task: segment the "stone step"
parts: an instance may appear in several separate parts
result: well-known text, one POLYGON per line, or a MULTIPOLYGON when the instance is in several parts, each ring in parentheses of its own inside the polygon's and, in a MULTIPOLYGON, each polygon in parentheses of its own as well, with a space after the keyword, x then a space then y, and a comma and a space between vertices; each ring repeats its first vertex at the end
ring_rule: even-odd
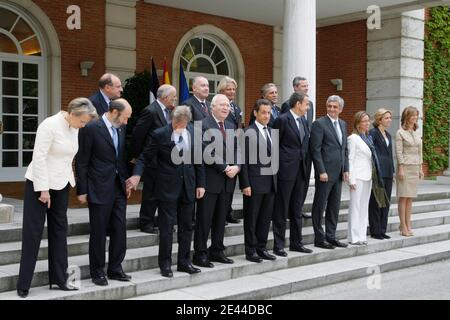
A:
POLYGON ((446 259, 450 258, 450 241, 439 241, 441 242, 420 245, 383 252, 379 252, 335 261, 331 261, 270 272, 201 285, 135 297, 130 300, 197 300, 201 299, 216 300, 253 300, 268 299, 282 295, 329 285, 354 279, 367 277, 368 284, 373 286, 375 281, 382 281, 382 273, 446 259), (379 274, 380 278, 375 279, 379 274))
MULTIPOLYGON (((438 204, 422 204, 415 207, 413 218, 415 221, 415 227, 423 227, 438 224, 449 223, 450 219, 449 212, 445 211, 436 211, 429 213, 422 214, 420 212, 426 209, 436 208, 450 206, 450 199, 448 203, 438 204), (441 222, 441 218, 447 219, 441 222)), ((127 248, 131 249, 154 246, 158 245, 158 236, 155 234, 148 234, 135 230, 127 230, 127 248)), ((21 254, 21 241, 0 243, 0 266, 5 265, 19 263, 21 254)), ((88 253, 89 245, 89 234, 84 235, 74 236, 68 236, 68 252, 69 256, 83 255, 88 253)), ((241 235, 244 233, 242 221, 238 224, 230 224, 225 227, 225 237, 241 235)), ((38 260, 44 260, 48 258, 48 239, 42 239, 38 256, 38 260)), ((347 221, 348 209, 343 209, 340 213, 339 221, 342 223, 347 221)), ((390 222, 389 230, 394 230, 397 226, 397 224, 392 225, 392 223, 398 223, 398 217, 390 217, 390 222)), ((304 228, 311 227, 312 223, 311 219, 305 219, 304 228)), ((178 241, 176 231, 174 234, 174 242, 178 241)), ((392 211, 397 212, 396 207, 392 211)))
MULTIPOLYGON (((89 235, 89 217, 87 209, 71 209, 68 213, 69 226, 68 231, 69 238, 71 236, 89 235)), ((450 210, 450 199, 444 198, 445 199, 431 200, 414 201, 412 209, 413 214, 433 211, 450 210)), ((0 225, 0 244, 10 242, 16 242, 21 241, 22 235, 22 224, 16 223, 14 224, 4 225, 0 225)), ((127 229, 129 230, 138 229, 139 205, 131 205, 127 207, 127 229)), ((342 204, 339 216, 339 222, 343 222, 347 221, 348 210, 348 206, 342 204)), ((238 203, 233 204, 234 214, 237 217, 242 218, 242 205, 238 203)), ((398 216, 397 203, 392 203, 389 214, 389 216, 398 216)), ((305 204, 304 210, 310 214, 311 204, 305 204)), ((47 226, 44 227, 43 239, 47 239, 47 226)), ((304 220, 306 226, 311 226, 311 220, 309 219, 304 220)), ((0 265, 2 264, 2 260, 0 257, 0 265)), ((229 230, 234 231, 234 229, 229 230)))
MULTIPOLYGON (((434 212, 414 215, 412 220, 414 229, 418 237, 412 237, 407 239, 416 239, 416 241, 439 241, 448 239, 450 235, 450 211, 434 212), (425 238, 421 237, 420 233, 430 227, 435 228, 441 226, 443 231, 436 234, 426 234, 425 238)), ((148 269, 157 268, 158 264, 157 260, 158 250, 158 246, 151 246, 127 250, 126 257, 122 265, 125 272, 133 272, 148 269)), ((13 290, 17 281, 19 267, 19 263, 0 266, 0 292, 13 290)), ((225 237, 224 243, 227 248, 226 251, 227 256, 236 256, 244 254, 243 235, 225 237)), ((48 262, 44 260, 37 261, 32 287, 44 285, 48 282, 48 262)), ((76 266, 80 269, 81 278, 85 279, 89 277, 88 255, 69 256, 69 265, 76 266)), ((383 250, 389 250, 396 246, 402 246, 404 238, 399 236, 397 231, 398 225, 398 218, 393 218, 388 227, 396 236, 397 242, 374 240, 384 245, 383 250)), ((308 227, 303 229, 303 243, 308 244, 313 243, 314 235, 312 227, 308 227)), ((339 223, 336 234, 337 238, 342 239, 347 236, 347 223, 339 223)), ((177 245, 174 243, 172 260, 174 264, 176 263, 177 245)), ((272 248, 273 242, 273 236, 271 232, 269 235, 268 248, 272 248)), ((289 239, 289 232, 287 232, 287 244, 289 239)), ((417 244, 410 240, 408 243, 417 244)), ((315 251, 320 250, 316 247, 315 251)), ((440 229, 432 229, 435 231, 440 229)))
MULTIPOLYGON (((97 287, 88 279, 80 281, 81 287, 79 291, 68 292, 48 290, 47 286, 31 288, 28 299, 125 299, 129 298, 152 299, 262 299, 359 277, 366 276, 368 268, 379 266, 381 272, 407 267, 423 263, 450 258, 450 224, 431 227, 416 229, 414 237, 402 237, 396 232, 390 233, 391 239, 381 241, 369 238, 367 246, 352 246, 328 250, 307 246, 315 251, 311 254, 290 252, 288 257, 256 264, 247 261, 243 255, 235 256, 235 263, 231 265, 217 263, 213 269, 203 268, 200 274, 190 275, 174 271, 174 277, 170 279, 161 277, 158 268, 132 272, 132 282, 109 281, 109 287, 97 287)), ((0 300, 18 299, 14 287, 7 292, 0 293, 0 300)))

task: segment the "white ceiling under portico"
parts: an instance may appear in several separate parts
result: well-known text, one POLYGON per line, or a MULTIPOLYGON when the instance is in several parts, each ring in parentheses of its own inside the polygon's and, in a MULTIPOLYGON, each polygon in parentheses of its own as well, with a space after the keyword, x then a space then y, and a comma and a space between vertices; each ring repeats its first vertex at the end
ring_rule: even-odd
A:
MULTIPOLYGON (((276 26, 283 26, 283 16, 284 0, 143 0, 146 2, 171 7, 199 12, 269 25, 276 26)), ((368 16, 366 12, 367 8, 371 5, 378 5, 381 9, 382 14, 390 14, 439 5, 450 4, 450 0, 317 0, 317 19, 319 25, 323 25, 353 21, 363 19, 368 16)))

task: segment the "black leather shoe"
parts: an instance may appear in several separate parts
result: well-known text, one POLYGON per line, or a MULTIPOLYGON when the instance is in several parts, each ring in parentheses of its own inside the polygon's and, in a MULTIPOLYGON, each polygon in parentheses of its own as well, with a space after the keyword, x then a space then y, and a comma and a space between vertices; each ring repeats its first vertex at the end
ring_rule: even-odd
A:
POLYGON ((382 237, 385 239, 391 239, 391 237, 386 234, 382 234, 382 237))
POLYGON ((79 288, 71 285, 67 285, 49 284, 49 289, 51 290, 58 289, 56 290, 69 291, 74 291, 79 290, 79 288))
POLYGON ((317 247, 325 249, 335 249, 335 246, 329 243, 325 242, 317 242, 319 243, 315 243, 314 246, 317 247))
POLYGON ((164 277, 171 278, 173 277, 173 273, 171 269, 169 268, 164 268, 166 269, 161 269, 161 275, 164 277))
POLYGON ((194 257, 193 262, 193 264, 197 266, 209 268, 213 268, 214 266, 213 262, 212 264, 208 259, 195 259, 194 257))
POLYGON ((227 215, 226 220, 226 222, 235 224, 240 223, 240 220, 235 218, 232 216, 231 215, 227 215))
POLYGON ((29 292, 29 290, 23 289, 17 289, 17 293, 19 297, 24 298, 26 298, 28 296, 29 292))
POLYGON ((293 246, 288 249, 291 251, 293 251, 305 253, 311 253, 314 251, 310 249, 303 246, 304 245, 300 245, 298 246, 293 246))
POLYGON ((341 242, 337 240, 332 240, 327 242, 332 245, 332 246, 344 248, 348 246, 348 244, 341 242))
POLYGON ((152 234, 157 234, 158 229, 156 227, 152 226, 142 226, 140 229, 141 232, 152 234))
POLYGON ((235 262, 232 259, 228 258, 224 255, 210 255, 209 258, 210 261, 218 262, 226 264, 232 264, 235 262))
POLYGON ((380 240, 384 240, 384 237, 381 235, 371 235, 372 238, 380 240))
POLYGON ((306 219, 311 219, 312 217, 310 213, 302 213, 302 217, 306 219))
POLYGON ((97 285, 102 286, 107 286, 108 284, 108 282, 105 276, 102 276, 98 277, 92 278, 92 282, 97 285))
POLYGON ((258 256, 265 260, 276 260, 276 256, 273 255, 269 253, 267 249, 263 250, 258 250, 255 252, 259 255, 258 256))
POLYGON ((126 274, 122 271, 121 272, 113 273, 108 273, 108 278, 112 280, 125 281, 129 281, 131 280, 131 276, 126 274))
POLYGON ((256 254, 256 251, 255 253, 247 255, 246 254, 246 259, 251 262, 260 263, 264 260, 256 254))
POLYGON ((275 255, 283 257, 287 257, 288 254, 283 250, 285 249, 274 249, 273 252, 275 255))
POLYGON ((191 264, 187 265, 181 265, 177 266, 177 271, 182 272, 187 272, 185 273, 191 274, 200 273, 201 271, 200 269, 195 267, 191 264))

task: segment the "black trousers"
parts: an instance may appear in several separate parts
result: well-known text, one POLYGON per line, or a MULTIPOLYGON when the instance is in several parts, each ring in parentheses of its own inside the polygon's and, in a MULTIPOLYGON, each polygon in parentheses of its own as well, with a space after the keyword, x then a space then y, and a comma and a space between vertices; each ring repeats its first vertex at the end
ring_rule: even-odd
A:
POLYGON ((230 196, 230 192, 212 193, 206 191, 204 196, 201 200, 197 201, 197 209, 195 230, 194 237, 194 257, 201 259, 207 258, 208 254, 207 244, 209 232, 211 231, 211 245, 209 249, 209 254, 217 255, 223 253, 225 247, 223 243, 226 217, 229 206, 230 196))
MULTIPOLYGON (((228 210, 226 219, 227 218, 232 218, 232 211, 233 213, 232 205, 234 194, 234 192, 233 192, 228 195, 230 196, 228 210)), ((237 177, 235 180, 234 178, 233 189, 233 190, 235 189, 236 183, 238 179, 237 177)))
POLYGON ((369 224, 370 234, 373 236, 377 236, 385 234, 387 230, 387 227, 389 211, 391 196, 393 180, 392 178, 383 178, 384 185, 389 202, 388 206, 385 208, 379 208, 372 191, 369 203, 369 224))
POLYGON ((48 244, 48 260, 49 284, 65 285, 68 277, 67 272, 68 265, 67 242, 68 223, 67 220, 67 212, 69 193, 69 184, 61 190, 50 190, 51 209, 39 200, 40 192, 35 192, 32 180, 26 180, 25 189, 23 215, 22 240, 22 246, 19 276, 17 284, 17 289, 27 290, 30 288, 35 267, 38 256, 40 244, 42 237, 46 216, 47 214, 48 244))
POLYGON ((331 241, 336 240, 335 235, 338 221, 341 199, 342 180, 322 182, 316 177, 315 186, 315 191, 312 209, 312 219, 315 236, 315 243, 323 242, 324 240, 331 241), (325 228, 326 232, 325 234, 322 225, 323 213, 325 209, 325 228))
POLYGON ((301 164, 299 170, 296 180, 277 180, 277 193, 275 199, 275 209, 272 217, 273 223, 274 245, 274 250, 279 250, 284 249, 285 243, 286 220, 289 216, 290 222, 290 247, 302 245, 302 225, 301 202, 304 198, 305 186, 306 181, 303 170, 303 164, 301 164))
POLYGON ((159 206, 159 249, 158 262, 161 269, 169 267, 172 265, 172 252, 173 234, 172 230, 174 225, 178 224, 178 231, 177 235, 178 239, 178 253, 177 262, 178 266, 184 265, 185 266, 190 264, 190 249, 192 237, 192 215, 194 206, 194 202, 189 202, 182 195, 178 200, 179 201, 169 202, 160 201, 159 206))
POLYGON ((141 204, 139 215, 139 223, 141 228, 148 226, 156 226, 157 224, 155 220, 155 214, 158 207, 158 202, 154 194, 155 194, 156 183, 155 182, 155 173, 156 169, 152 168, 145 168, 143 176, 143 186, 141 204))
POLYGON ((105 260, 105 254, 107 230, 109 231, 109 254, 108 271, 113 273, 122 271, 121 265, 126 253, 126 198, 119 179, 117 176, 115 183, 115 197, 114 202, 106 204, 98 204, 88 203, 90 224, 89 253, 90 273, 92 278, 104 276, 105 260))
POLYGON ((246 255, 251 255, 257 251, 255 250, 261 250, 266 249, 268 235, 270 227, 270 223, 274 208, 275 193, 273 192, 263 194, 253 193, 251 197, 243 196, 244 234, 245 251, 246 255))

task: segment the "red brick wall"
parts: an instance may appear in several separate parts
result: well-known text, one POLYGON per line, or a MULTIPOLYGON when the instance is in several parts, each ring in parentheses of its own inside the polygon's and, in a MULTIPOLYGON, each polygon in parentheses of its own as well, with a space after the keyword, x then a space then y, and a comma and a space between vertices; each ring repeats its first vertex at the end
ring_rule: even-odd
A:
POLYGON ((62 98, 62 108, 66 108, 69 101, 76 97, 83 96, 90 96, 98 87, 97 83, 99 78, 105 71, 105 5, 104 1, 77 0, 34 0, 35 3, 46 13, 57 32, 61 48, 61 72, 62 86, 61 90, 62 98), (68 5, 78 5, 81 10, 81 30, 67 30, 66 21, 69 16, 66 12, 68 5), (79 62, 88 60, 95 62, 94 67, 88 71, 88 77, 82 77, 79 62))
POLYGON ((341 117, 348 123, 349 133, 351 130, 353 119, 353 115, 358 111, 366 109, 366 83, 367 37, 366 20, 318 28, 317 39, 317 94, 316 101, 317 117, 322 116, 326 114, 326 99, 331 95, 336 94, 344 98, 345 104, 341 117), (343 91, 336 91, 336 87, 329 80, 337 78, 343 80, 343 91))
POLYGON ((157 69, 162 69, 164 57, 166 57, 171 80, 179 75, 171 75, 173 54, 179 42, 186 32, 199 25, 206 24, 211 24, 223 30, 233 39, 239 48, 244 61, 246 82, 245 86, 245 102, 247 121, 254 102, 259 96, 261 86, 265 83, 273 81, 273 28, 269 26, 220 17, 211 15, 177 9, 145 3, 141 1, 137 5, 137 72, 143 71, 145 68, 150 69, 150 59, 153 55, 157 69))

